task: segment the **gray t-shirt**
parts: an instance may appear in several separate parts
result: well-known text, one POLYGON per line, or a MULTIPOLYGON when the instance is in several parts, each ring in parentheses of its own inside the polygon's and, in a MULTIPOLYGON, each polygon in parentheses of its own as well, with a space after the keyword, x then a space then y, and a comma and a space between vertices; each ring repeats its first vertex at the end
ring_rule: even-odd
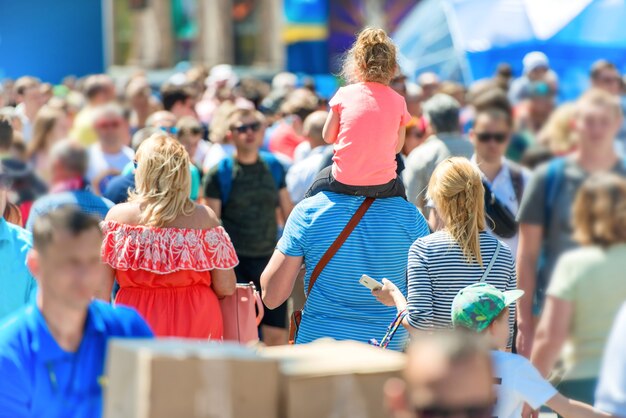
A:
MULTIPOLYGON (((577 246, 572 237, 572 209, 577 192, 581 185, 590 175, 571 158, 567 158, 558 189, 548 218, 546 221, 546 186, 549 163, 544 164, 537 169, 525 189, 524 194, 517 217, 519 223, 539 225, 544 227, 544 258, 539 267, 537 288, 542 293, 547 285, 559 257, 564 252, 577 246)), ((615 173, 626 176, 626 168, 621 161, 612 169, 615 173)))
POLYGON ((474 151, 473 146, 467 139, 459 135, 449 134, 441 134, 437 136, 432 136, 427 139, 424 144, 410 153, 406 160, 403 175, 408 201, 415 204, 418 208, 423 209, 426 205, 427 201, 426 196, 428 184, 433 173, 437 165, 449 157, 463 157, 470 159, 474 151))

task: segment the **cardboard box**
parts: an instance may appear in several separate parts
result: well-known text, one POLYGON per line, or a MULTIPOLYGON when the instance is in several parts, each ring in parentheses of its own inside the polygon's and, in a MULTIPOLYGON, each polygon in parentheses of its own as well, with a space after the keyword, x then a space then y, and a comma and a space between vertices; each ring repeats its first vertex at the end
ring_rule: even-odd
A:
POLYGON ((340 342, 330 340, 316 342, 311 344, 270 348, 263 349, 260 353, 264 358, 280 360, 281 384, 281 397, 280 418, 378 418, 388 416, 384 404, 383 386, 390 377, 399 377, 406 364, 406 356, 401 353, 384 350, 364 344, 346 341, 340 342))
POLYGON ((107 361, 107 387, 105 391, 104 416, 110 418, 229 418, 249 417, 277 418, 279 374, 277 360, 259 358, 254 350, 233 344, 221 344, 190 340, 174 339, 158 339, 154 340, 114 340, 110 343, 107 361))

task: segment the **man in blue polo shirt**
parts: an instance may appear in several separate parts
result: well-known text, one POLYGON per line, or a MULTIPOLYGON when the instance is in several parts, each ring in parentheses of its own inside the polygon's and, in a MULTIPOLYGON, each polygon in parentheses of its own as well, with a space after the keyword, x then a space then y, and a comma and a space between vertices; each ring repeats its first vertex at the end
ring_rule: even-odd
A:
POLYGON ((99 417, 102 413, 102 378, 108 339, 152 337, 152 332, 141 317, 132 309, 121 307, 114 308, 107 304, 92 299, 103 277, 100 251, 102 236, 97 219, 69 206, 43 215, 35 222, 33 229, 34 247, 28 255, 28 264, 39 284, 37 300, 8 319, 0 328, 0 417, 99 417))

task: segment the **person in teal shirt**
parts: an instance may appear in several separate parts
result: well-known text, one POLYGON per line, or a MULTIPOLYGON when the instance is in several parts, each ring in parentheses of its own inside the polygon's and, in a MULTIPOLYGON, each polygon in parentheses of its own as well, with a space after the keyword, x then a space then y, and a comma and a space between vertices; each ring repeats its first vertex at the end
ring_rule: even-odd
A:
POLYGON ((6 208, 8 192, 11 186, 10 178, 0 171, 0 323, 7 316, 29 302, 36 287, 36 283, 26 264, 26 257, 32 246, 32 237, 30 233, 18 226, 7 222, 2 216, 6 208))

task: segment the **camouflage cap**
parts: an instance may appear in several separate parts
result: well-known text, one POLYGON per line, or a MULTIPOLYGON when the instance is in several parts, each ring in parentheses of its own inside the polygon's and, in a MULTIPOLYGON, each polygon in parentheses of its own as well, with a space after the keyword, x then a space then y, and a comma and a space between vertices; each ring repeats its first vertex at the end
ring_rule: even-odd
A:
POLYGON ((524 291, 520 290, 514 290, 502 292, 493 286, 486 283, 478 283, 469 286, 461 290, 453 300, 451 316, 454 327, 463 327, 478 332, 485 330, 504 309, 516 301, 524 295, 524 291))

